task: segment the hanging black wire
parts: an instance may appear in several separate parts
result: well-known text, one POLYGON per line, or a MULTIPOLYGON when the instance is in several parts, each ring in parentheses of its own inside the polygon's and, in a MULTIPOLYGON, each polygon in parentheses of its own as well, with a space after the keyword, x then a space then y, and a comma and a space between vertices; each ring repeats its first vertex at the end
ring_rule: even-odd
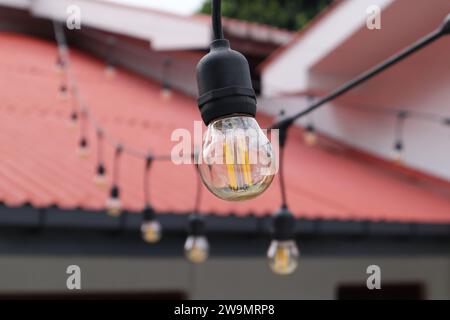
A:
POLYGON ((280 129, 279 130, 279 144, 280 148, 279 153, 279 180, 280 184, 281 200, 282 205, 280 206, 284 209, 287 209, 288 206, 287 203, 286 186, 285 183, 284 166, 284 162, 285 146, 287 139, 287 128, 282 128, 280 129))
POLYGON ((117 186, 118 182, 120 178, 120 161, 123 150, 123 146, 121 144, 117 144, 114 156, 113 163, 113 170, 112 181, 114 186, 117 186))
POLYGON ((169 80, 170 76, 170 69, 172 64, 172 60, 170 57, 166 57, 163 62, 162 81, 162 85, 163 89, 170 90, 171 88, 169 80))
POLYGON ((212 26, 214 38, 215 40, 219 40, 224 38, 223 29, 222 30, 221 9, 221 0, 212 0, 212 26))
POLYGON ((443 36, 449 33, 450 23, 450 14, 446 19, 444 24, 439 28, 403 50, 399 53, 389 58, 341 86, 336 89, 329 94, 310 105, 309 107, 302 111, 273 125, 273 128, 289 127, 298 119, 306 115, 329 102, 341 96, 356 87, 377 75, 423 48, 427 46, 443 36))
POLYGON ((81 112, 80 119, 80 134, 79 147, 83 149, 85 149, 88 147, 87 130, 87 117, 88 115, 86 110, 82 110, 81 112))
POLYGON ((397 152, 401 152, 402 151, 404 147, 404 142, 403 144, 404 138, 404 129, 405 121, 408 116, 409 115, 407 111, 399 111, 397 115, 395 129, 395 143, 394 148, 397 152))
POLYGON ((150 170, 154 159, 153 158, 152 154, 149 154, 145 160, 144 177, 143 185, 144 197, 145 204, 146 206, 150 206, 150 179, 149 174, 150 176, 150 170))

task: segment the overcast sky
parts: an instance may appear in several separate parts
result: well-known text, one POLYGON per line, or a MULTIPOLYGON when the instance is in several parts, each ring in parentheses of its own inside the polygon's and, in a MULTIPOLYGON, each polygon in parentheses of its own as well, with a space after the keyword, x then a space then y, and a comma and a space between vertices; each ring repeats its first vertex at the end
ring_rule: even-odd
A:
POLYGON ((198 10, 205 0, 111 0, 117 2, 121 2, 154 8, 176 13, 185 14, 192 14, 198 10))

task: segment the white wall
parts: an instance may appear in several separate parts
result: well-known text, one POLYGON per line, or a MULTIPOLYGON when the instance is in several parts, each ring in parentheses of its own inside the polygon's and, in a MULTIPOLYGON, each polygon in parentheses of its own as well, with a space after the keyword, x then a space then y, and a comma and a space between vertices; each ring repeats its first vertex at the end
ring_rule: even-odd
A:
POLYGON ((366 270, 367 266, 374 264, 381 266, 382 285, 391 282, 423 282, 426 290, 426 299, 450 299, 450 259, 438 257, 391 258, 383 257, 357 258, 353 257, 303 258, 297 273, 288 277, 279 277, 269 271, 264 258, 223 258, 212 259, 204 265, 194 268, 183 259, 119 258, 55 257, 0 256, 0 293, 60 292, 67 293, 66 284, 67 276, 65 272, 68 265, 75 264, 81 266, 82 278, 82 290, 97 292, 105 290, 141 291, 145 290, 164 291, 171 290, 184 291, 192 299, 334 299, 337 286, 341 284, 350 284, 365 285, 367 277, 366 270))

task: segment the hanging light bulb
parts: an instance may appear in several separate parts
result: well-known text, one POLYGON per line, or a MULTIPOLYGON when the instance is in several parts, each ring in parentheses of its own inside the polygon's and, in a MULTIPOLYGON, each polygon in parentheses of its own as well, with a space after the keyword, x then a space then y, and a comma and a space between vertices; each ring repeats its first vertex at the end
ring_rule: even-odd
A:
POLYGON ((402 163, 403 157, 403 151, 404 147, 402 141, 397 141, 394 146, 393 155, 392 157, 395 163, 400 164, 402 163))
POLYGON ((248 62, 242 54, 230 49, 228 40, 219 39, 212 42, 210 53, 203 57, 197 67, 197 77, 200 97, 198 103, 204 123, 208 126, 203 145, 199 170, 200 174, 205 185, 213 194, 222 199, 232 201, 251 199, 261 194, 271 185, 275 172, 275 157, 270 142, 260 128, 254 117, 256 113, 256 97, 252 85, 248 62))
POLYGON ((114 184, 111 188, 110 192, 110 196, 107 200, 106 205, 107 211, 110 216, 116 217, 120 215, 122 211, 122 208, 120 198, 120 191, 118 186, 114 184))
POLYGON ((82 137, 79 142, 79 144, 77 152, 78 156, 83 159, 87 157, 88 155, 88 143, 86 138, 84 137, 82 137))
POLYGON ((172 61, 170 57, 168 57, 164 59, 162 66, 162 84, 160 93, 161 99, 165 101, 169 101, 172 97, 172 89, 169 80, 169 73, 171 65, 172 65, 172 61))
POLYGON ((106 174, 106 170, 103 164, 101 163, 100 162, 97 166, 96 173, 93 180, 95 185, 100 189, 102 189, 102 190, 106 188, 107 181, 106 174))
POLYGON ((116 75, 116 69, 114 65, 110 63, 108 63, 105 68, 105 74, 108 79, 111 79, 115 77, 116 75))
POLYGON ((208 257, 209 253, 209 244, 207 239, 205 235, 205 227, 203 219, 196 214, 193 214, 189 219, 189 231, 187 239, 184 246, 185 255, 187 259, 191 262, 196 264, 205 262, 208 257))
POLYGON ((169 101, 172 97, 172 91, 170 86, 166 81, 162 86, 160 94, 161 95, 161 99, 165 101, 169 101))
POLYGON ((141 229, 142 237, 146 242, 150 243, 154 243, 158 242, 161 238, 162 229, 161 225, 157 219, 156 220, 156 215, 154 209, 148 204, 143 211, 143 221, 141 225, 141 229))
POLYGON ((70 116, 69 123, 69 129, 73 130, 74 128, 75 130, 78 120, 78 115, 76 111, 73 111, 70 116))
POLYGON ((62 55, 58 55, 56 60, 55 67, 55 73, 56 71, 59 75, 60 74, 64 71, 66 64, 64 60, 61 56, 62 55))
POLYGON ((274 217, 273 224, 274 229, 272 241, 267 252, 267 256, 269 261, 269 266, 274 273, 282 275, 287 275, 292 273, 297 269, 299 253, 294 237, 294 229, 295 223, 293 215, 288 211, 286 207, 282 207, 279 212, 278 211, 274 217))
POLYGON ((305 129, 304 135, 304 139, 305 143, 309 146, 313 146, 317 144, 317 136, 314 125, 312 124, 308 124, 305 129))
POLYGON ((65 84, 61 84, 59 88, 59 98, 62 100, 66 100, 68 97, 68 90, 66 85, 65 84))

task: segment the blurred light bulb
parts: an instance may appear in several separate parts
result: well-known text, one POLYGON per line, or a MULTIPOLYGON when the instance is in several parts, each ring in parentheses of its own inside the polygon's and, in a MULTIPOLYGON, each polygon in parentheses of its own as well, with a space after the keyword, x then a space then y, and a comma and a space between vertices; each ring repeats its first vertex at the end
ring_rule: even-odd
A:
POLYGON ((105 67, 105 74, 108 79, 111 79, 115 77, 116 75, 116 69, 113 65, 109 64, 105 67))
POLYGON ((314 126, 310 125, 308 125, 304 133, 304 142, 309 146, 313 146, 317 144, 317 134, 316 134, 314 126))
POLYGON ((55 72, 58 72, 56 73, 61 74, 63 71, 65 67, 65 63, 64 59, 59 56, 58 55, 55 65, 55 72))
POLYGON ((297 267, 298 263, 299 252, 296 244, 294 240, 284 241, 272 240, 269 248, 267 254, 269 261, 269 265, 273 272, 277 274, 283 275, 287 275, 293 273, 297 267))
POLYGON ((190 235, 187 239, 184 246, 185 253, 186 257, 190 262, 195 263, 203 263, 208 258, 209 252, 209 244, 207 238, 204 236, 198 236, 190 235))
POLYGON ((116 217, 120 215, 122 211, 121 201, 120 200, 119 193, 119 189, 116 185, 111 188, 110 196, 107 201, 106 204, 107 211, 110 216, 112 216, 116 217))
POLYGON ((87 157, 89 152, 88 147, 87 140, 84 138, 83 137, 80 141, 77 152, 78 156, 82 159, 88 158, 87 157))
POLYGON ((155 243, 159 241, 161 237, 162 230, 161 225, 156 218, 156 213, 152 207, 148 203, 143 211, 143 221, 141 225, 141 231, 142 237, 146 242, 151 243, 155 243))
POLYGON ((96 174, 94 177, 94 183, 99 189, 104 190, 106 187, 107 183, 107 179, 105 174, 101 175, 102 174, 96 174))
POLYGON ((97 170, 93 180, 95 185, 100 189, 103 190, 106 188, 107 180, 106 176, 105 167, 101 164, 100 163, 97 167, 97 170))
POLYGON ((122 211, 120 199, 116 198, 109 198, 106 205, 107 207, 108 214, 115 217, 120 215, 122 211))
POLYGON ((402 163, 403 157, 403 143, 400 141, 399 141, 395 144, 394 148, 392 158, 395 163, 400 164, 402 163))
POLYGON ((162 100, 167 101, 169 101, 172 97, 172 91, 168 85, 164 85, 161 90, 160 95, 162 100))
POLYGON ((66 85, 65 86, 64 84, 59 87, 59 98, 62 100, 66 100, 68 97, 68 91, 66 85))
POLYGON ((154 243, 158 242, 161 238, 161 224, 156 220, 145 221, 141 226, 141 229, 142 237, 146 242, 150 243, 154 243))
POLYGON ((254 198, 262 193, 271 185, 275 172, 275 159, 271 144, 252 116, 233 116, 212 121, 208 126, 203 145, 202 156, 199 166, 200 174, 204 183, 213 194, 222 199, 230 201, 236 201, 254 198))
POLYGON ((75 129, 78 121, 78 116, 76 112, 73 112, 70 116, 68 128, 72 130, 75 129))

